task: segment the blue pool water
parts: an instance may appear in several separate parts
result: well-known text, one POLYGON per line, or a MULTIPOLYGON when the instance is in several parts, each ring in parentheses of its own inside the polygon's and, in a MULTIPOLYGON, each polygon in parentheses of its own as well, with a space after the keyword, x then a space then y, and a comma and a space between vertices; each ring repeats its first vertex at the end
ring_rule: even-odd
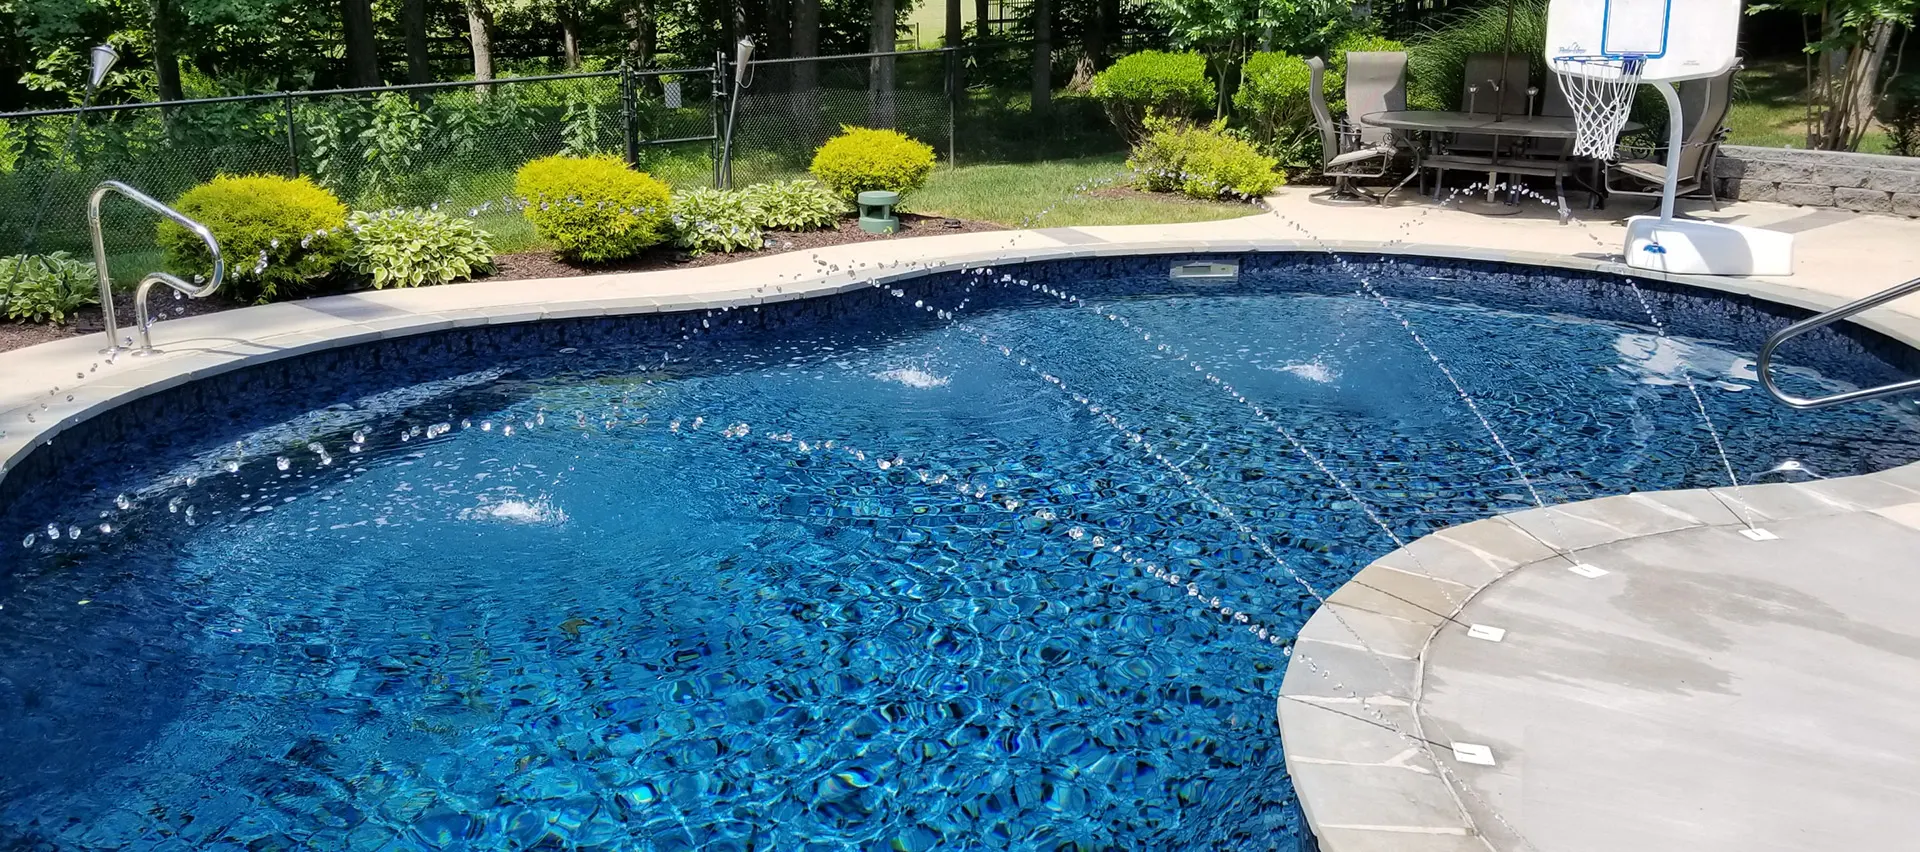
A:
MULTIPOLYGON (((1180 289, 1148 276, 1090 281, 1055 275, 1049 285, 1095 296, 1099 312, 985 276, 883 293, 835 317, 767 326, 752 310, 693 315, 671 334, 576 335, 441 359, 402 357, 195 404, 234 430, 201 442, 144 446, 68 485, 13 492, 0 593, 0 847, 32 849, 1290 849, 1296 830, 1273 711, 1293 632, 1326 593, 1394 543, 1532 502, 1528 488, 1395 316, 1326 272, 1280 270, 1216 290, 1180 289), (1390 534, 1275 430, 1289 431, 1380 516, 1390 534)), ((1662 337, 1646 323, 1586 319, 1505 295, 1487 305, 1436 296, 1431 274, 1405 268, 1378 282, 1442 358, 1549 502, 1726 482, 1686 379, 1691 379, 1743 480, 1851 474, 1920 460, 1920 419, 1889 404, 1793 413, 1764 397, 1747 358, 1761 324, 1729 310, 1725 337, 1662 337)), ((1689 318, 1713 301, 1666 295, 1657 305, 1689 318)), ((1802 369, 1788 381, 1803 391, 1846 383, 1802 369)), ((1472 275, 1450 289, 1474 298, 1472 275)))

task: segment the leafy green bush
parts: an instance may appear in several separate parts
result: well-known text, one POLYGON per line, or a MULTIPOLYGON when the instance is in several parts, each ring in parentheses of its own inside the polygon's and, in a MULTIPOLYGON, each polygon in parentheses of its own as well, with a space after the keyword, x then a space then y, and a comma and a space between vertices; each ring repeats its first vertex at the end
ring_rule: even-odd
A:
POLYGON ((1877 111, 1877 117, 1886 129, 1891 153, 1902 156, 1920 156, 1920 76, 1904 75, 1892 81, 1877 111))
POLYGON ((1369 32, 1353 31, 1342 37, 1333 50, 1329 60, 1330 66, 1344 73, 1347 64, 1346 55, 1351 52, 1403 52, 1407 49, 1405 43, 1369 32))
POLYGON ((491 236, 467 219, 453 217, 433 210, 401 209, 377 212, 355 212, 348 217, 347 226, 354 236, 348 267, 371 278, 374 288, 397 287, 401 288, 449 283, 488 269, 492 261, 491 236))
POLYGON ((1145 136, 1145 120, 1148 114, 1184 119, 1213 102, 1213 87, 1206 78, 1206 59, 1197 53, 1176 53, 1148 50, 1124 56, 1092 78, 1089 94, 1102 104, 1110 119, 1130 143, 1145 136))
POLYGON ((759 249, 763 244, 759 209, 752 205, 744 192, 719 190, 710 188, 697 188, 673 194, 673 220, 676 244, 696 253, 713 251, 728 252, 759 249))
POLYGON ((861 128, 843 125, 841 134, 827 141, 816 153, 809 170, 820 182, 846 198, 864 191, 885 190, 904 193, 922 186, 935 165, 934 151, 930 146, 892 130, 861 128))
MULTIPOLYGON (((345 231, 347 208, 331 193, 304 177, 293 179, 270 175, 235 176, 223 174, 182 194, 172 205, 182 214, 207 226, 217 240, 228 265, 226 287, 237 300, 263 303, 300 294, 335 274, 347 257, 350 241, 345 231)), ((157 235, 168 268, 177 274, 202 278, 211 275, 211 259, 202 240, 176 223, 162 220, 157 235)))
POLYGON ((748 203, 757 211, 757 222, 761 228, 800 231, 833 227, 847 210, 846 202, 831 190, 816 181, 803 179, 755 184, 743 190, 748 203))
MULTIPOLYGON (((1304 58, 1277 51, 1256 53, 1246 61, 1241 87, 1234 95, 1234 103, 1260 142, 1270 145, 1294 137, 1314 123, 1310 102, 1311 72, 1304 58)), ((1329 68, 1324 82, 1330 105, 1343 99, 1344 79, 1340 71, 1329 68)))
POLYGON ((605 154, 579 158, 557 155, 532 161, 521 167, 515 178, 515 193, 527 204, 524 214, 539 236, 555 245, 563 257, 586 262, 602 262, 629 257, 665 240, 670 229, 671 191, 667 185, 649 175, 629 169, 620 158, 605 154))
POLYGON ((0 309, 8 319, 23 321, 64 323, 77 308, 99 303, 96 267, 92 263, 74 260, 64 251, 45 255, 20 255, 0 258, 0 309))
POLYGON ((1146 122, 1147 136, 1135 146, 1126 164, 1139 176, 1147 189, 1160 192, 1180 192, 1195 198, 1260 198, 1285 182, 1284 176, 1277 172, 1278 161, 1261 153, 1253 144, 1230 133, 1222 120, 1202 127, 1152 116, 1146 122))

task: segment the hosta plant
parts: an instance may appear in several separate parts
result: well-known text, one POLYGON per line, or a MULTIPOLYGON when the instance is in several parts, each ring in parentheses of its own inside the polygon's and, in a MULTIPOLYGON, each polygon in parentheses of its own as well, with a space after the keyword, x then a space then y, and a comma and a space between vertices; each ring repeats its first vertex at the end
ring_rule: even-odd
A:
POLYGON ((348 264, 352 270, 370 276, 374 288, 402 288, 450 283, 490 269, 492 254, 489 234, 467 219, 454 217, 433 210, 407 209, 376 212, 354 212, 347 221, 354 238, 348 264))
POLYGON ((0 258, 0 310, 8 319, 20 321, 65 323, 75 310, 98 303, 96 269, 93 263, 74 260, 64 251, 46 255, 19 255, 0 258))
POLYGON ((793 231, 813 230, 833 227, 847 211, 847 203, 832 190, 814 180, 801 179, 757 184, 742 190, 749 205, 756 210, 758 224, 763 228, 793 231))
POLYGON ((705 188, 697 188, 673 194, 673 219, 676 245, 697 253, 755 250, 763 245, 763 237, 759 222, 760 210, 749 203, 745 191, 728 191, 705 188))

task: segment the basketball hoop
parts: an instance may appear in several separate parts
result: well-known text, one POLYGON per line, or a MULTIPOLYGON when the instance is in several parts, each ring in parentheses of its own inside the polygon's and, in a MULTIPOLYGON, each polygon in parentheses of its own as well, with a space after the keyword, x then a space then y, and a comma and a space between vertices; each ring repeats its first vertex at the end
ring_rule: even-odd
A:
POLYGON ((1577 131, 1573 154, 1608 161, 1614 159, 1617 140, 1628 118, 1646 63, 1641 56, 1552 56, 1552 66, 1574 115, 1577 131))

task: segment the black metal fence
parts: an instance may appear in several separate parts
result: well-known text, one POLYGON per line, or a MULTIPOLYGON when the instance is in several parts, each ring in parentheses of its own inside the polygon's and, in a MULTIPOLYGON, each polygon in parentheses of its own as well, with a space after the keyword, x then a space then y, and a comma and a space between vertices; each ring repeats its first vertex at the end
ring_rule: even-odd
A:
MULTIPOLYGON (((934 146, 943 161, 1021 160, 1119 145, 1119 139, 1084 97, 1057 102, 1045 116, 1033 116, 1024 88, 995 76, 1026 61, 1017 44, 967 50, 953 48, 750 62, 737 104, 729 104, 736 70, 724 55, 707 67, 614 71, 361 89, 296 92, 0 115, 0 253, 89 250, 84 205, 90 189, 106 178, 125 181, 165 201, 220 173, 305 175, 332 190, 352 209, 447 205, 511 242, 528 227, 507 205, 516 169, 528 160, 557 153, 613 153, 677 187, 737 185, 804 174, 814 149, 846 125, 895 128, 934 146), (730 105, 734 126, 729 158, 720 151, 730 105)), ((152 218, 126 205, 109 205, 105 215, 110 253, 152 251, 152 218)))

